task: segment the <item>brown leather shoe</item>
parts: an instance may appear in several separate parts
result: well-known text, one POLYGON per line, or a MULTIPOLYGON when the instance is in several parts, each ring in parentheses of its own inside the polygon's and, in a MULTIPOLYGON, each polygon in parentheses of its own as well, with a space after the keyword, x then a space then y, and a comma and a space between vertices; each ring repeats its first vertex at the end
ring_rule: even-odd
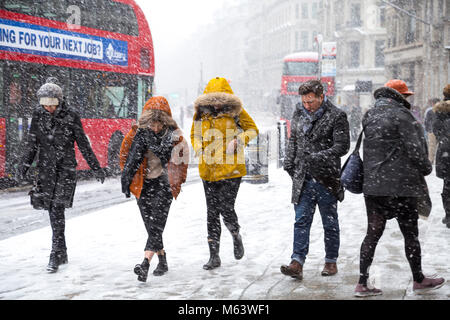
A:
POLYGON ((323 276, 332 276, 336 274, 337 274, 338 270, 337 269, 337 264, 335 263, 325 263, 324 269, 323 270, 321 274, 323 276))
POLYGON ((294 260, 292 260, 289 266, 283 265, 280 268, 281 273, 283 273, 285 275, 290 276, 299 280, 302 280, 303 278, 303 267, 298 261, 294 260))

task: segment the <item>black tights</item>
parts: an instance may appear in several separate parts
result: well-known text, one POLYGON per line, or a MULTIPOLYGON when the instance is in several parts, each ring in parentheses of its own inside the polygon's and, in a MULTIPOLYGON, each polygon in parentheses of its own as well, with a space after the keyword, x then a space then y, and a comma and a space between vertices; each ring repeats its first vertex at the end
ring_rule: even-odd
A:
POLYGON ((207 218, 208 240, 213 242, 220 243, 221 227, 220 216, 222 215, 225 225, 231 233, 238 233, 240 229, 238 222, 238 218, 234 207, 241 181, 241 178, 236 178, 232 179, 227 179, 215 182, 203 181, 207 206, 207 218))
POLYGON ((52 251, 59 252, 65 252, 67 248, 66 249, 65 234, 65 206, 60 204, 52 203, 49 210, 49 214, 50 222, 52 230, 52 251))
POLYGON ((149 180, 145 180, 138 204, 148 235, 147 243, 144 250, 156 252, 161 251, 164 247, 162 235, 165 228, 169 212, 173 198, 167 176, 163 174, 161 177, 149 180))
POLYGON ((368 227, 366 236, 361 246, 360 259, 360 276, 359 283, 367 286, 367 281, 369 277, 369 269, 372 263, 376 247, 385 229, 387 219, 396 218, 405 241, 405 249, 406 257, 408 261, 415 281, 420 283, 424 278, 421 267, 421 250, 420 243, 418 239, 418 225, 417 198, 407 197, 385 197, 365 196, 368 220, 368 227))

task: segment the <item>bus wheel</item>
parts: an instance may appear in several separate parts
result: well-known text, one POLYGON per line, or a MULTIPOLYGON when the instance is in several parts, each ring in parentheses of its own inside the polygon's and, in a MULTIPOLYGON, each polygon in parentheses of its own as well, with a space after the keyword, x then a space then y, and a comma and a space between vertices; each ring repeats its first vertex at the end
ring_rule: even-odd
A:
POLYGON ((119 163, 119 154, 122 142, 124 138, 122 134, 118 132, 116 132, 112 137, 109 143, 108 150, 108 166, 107 171, 108 175, 113 176, 120 175, 121 171, 119 163))

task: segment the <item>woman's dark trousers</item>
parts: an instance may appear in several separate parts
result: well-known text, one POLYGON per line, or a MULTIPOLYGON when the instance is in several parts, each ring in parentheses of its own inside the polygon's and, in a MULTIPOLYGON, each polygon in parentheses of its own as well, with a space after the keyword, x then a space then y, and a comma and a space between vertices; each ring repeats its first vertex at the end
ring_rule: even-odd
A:
POLYGON ((450 227, 450 178, 448 179, 444 179, 444 183, 442 195, 443 207, 444 207, 446 224, 450 227))
POLYGON ((65 206, 62 204, 58 204, 53 202, 49 210, 49 214, 50 222, 52 230, 52 252, 63 253, 67 251, 65 239, 65 206))
POLYGON ((167 176, 165 175, 158 178, 149 180, 145 180, 138 204, 148 235, 148 239, 145 247, 145 251, 149 251, 158 252, 164 248, 162 236, 167 221, 168 215, 173 198, 167 176))
POLYGON ((226 179, 215 182, 203 181, 207 207, 207 224, 208 238, 209 242, 219 245, 220 242, 221 228, 220 216, 222 216, 225 225, 229 231, 233 234, 239 233, 240 228, 237 215, 235 211, 235 203, 242 178, 236 178, 234 179, 226 179))
POLYGON ((424 279, 421 266, 421 249, 419 240, 418 219, 418 198, 412 197, 382 197, 365 195, 365 199, 368 219, 368 227, 366 236, 361 246, 360 259, 360 284, 367 285, 367 280, 369 277, 369 269, 373 260, 377 244, 384 232, 387 220, 392 218, 396 218, 404 238, 406 257, 409 263, 413 276, 414 281, 420 282, 424 279))

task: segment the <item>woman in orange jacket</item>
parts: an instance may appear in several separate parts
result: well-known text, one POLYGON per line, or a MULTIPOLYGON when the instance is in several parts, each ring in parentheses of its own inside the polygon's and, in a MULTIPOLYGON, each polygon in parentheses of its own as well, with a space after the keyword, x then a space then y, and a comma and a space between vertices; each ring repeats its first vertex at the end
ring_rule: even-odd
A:
POLYGON ((140 264, 136 265, 134 271, 138 276, 139 281, 146 282, 150 262, 156 252, 160 262, 152 274, 159 276, 168 271, 168 267, 162 237, 172 200, 177 197, 181 189, 181 185, 186 179, 189 155, 188 147, 177 124, 173 119, 169 105, 166 99, 162 97, 156 97, 150 99, 146 104, 137 125, 133 127, 123 141, 120 153, 120 163, 122 170, 122 190, 128 198, 132 193, 136 196, 139 208, 148 234, 144 261, 140 264))

